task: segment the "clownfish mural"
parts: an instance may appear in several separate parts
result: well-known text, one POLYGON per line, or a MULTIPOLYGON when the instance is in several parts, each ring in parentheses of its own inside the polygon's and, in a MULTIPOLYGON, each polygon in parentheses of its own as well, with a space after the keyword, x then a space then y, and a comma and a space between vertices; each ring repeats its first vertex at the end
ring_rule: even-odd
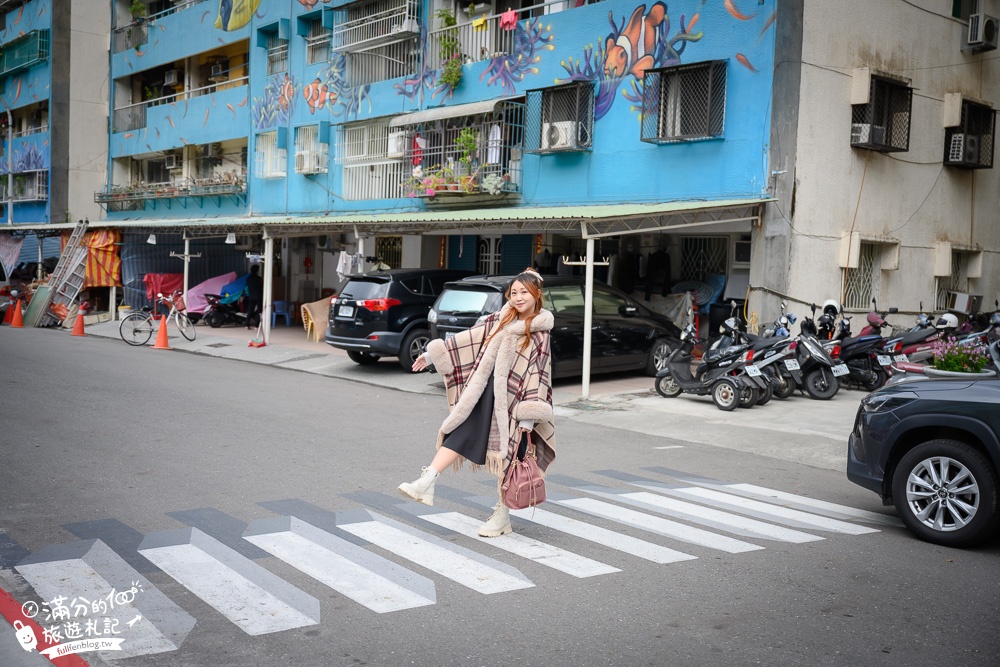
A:
POLYGON ((325 104, 329 101, 331 107, 336 104, 338 96, 336 92, 329 90, 328 86, 322 83, 320 78, 316 78, 311 84, 303 87, 303 95, 310 110, 310 114, 314 114, 318 110, 322 110, 325 104))
POLYGON ((290 109, 295 90, 293 81, 292 81, 287 73, 286 73, 283 80, 280 85, 277 103, 279 108, 286 111, 290 109))
POLYGON ((249 24, 251 19, 261 3, 261 0, 220 0, 218 13, 214 24, 215 28, 227 31, 237 30, 249 24))
MULTIPOLYGON (((607 36, 605 54, 604 70, 607 75, 615 77, 622 77, 629 73, 638 78, 642 78, 644 71, 655 65, 654 51, 657 45, 659 37, 657 29, 666 20, 667 6, 660 2, 656 2, 645 15, 645 5, 641 5, 634 10, 627 23, 607 36)), ((613 15, 611 21, 614 29, 613 15)))

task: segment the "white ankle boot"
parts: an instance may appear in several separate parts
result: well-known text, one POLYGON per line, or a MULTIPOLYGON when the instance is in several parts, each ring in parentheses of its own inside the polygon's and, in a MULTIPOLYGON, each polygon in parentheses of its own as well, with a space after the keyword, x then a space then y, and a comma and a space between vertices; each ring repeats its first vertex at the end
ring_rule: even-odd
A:
POLYGON ((510 520, 509 509, 501 501, 495 506, 493 515, 478 529, 478 534, 483 537, 498 537, 512 532, 512 527, 510 520))
POLYGON ((426 505, 433 506, 434 490, 434 485, 439 473, 431 467, 423 467, 421 475, 418 479, 412 482, 404 483, 397 487, 399 492, 403 495, 426 505))

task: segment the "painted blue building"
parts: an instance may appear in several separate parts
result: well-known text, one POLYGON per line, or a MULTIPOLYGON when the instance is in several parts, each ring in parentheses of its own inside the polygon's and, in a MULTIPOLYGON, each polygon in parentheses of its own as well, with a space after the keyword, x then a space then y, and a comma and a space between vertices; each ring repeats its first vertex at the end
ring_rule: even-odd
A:
POLYGON ((107 182, 93 197, 107 211, 105 223, 126 230, 125 246, 144 244, 151 229, 168 239, 236 236, 238 251, 262 249, 261 236, 279 239, 281 287, 289 299, 308 301, 336 282, 330 250, 358 250, 396 265, 450 265, 492 273, 519 270, 532 261, 556 271, 556 256, 584 251, 583 236, 595 237, 599 254, 668 252, 673 260, 672 279, 702 279, 707 275, 748 273, 750 225, 767 195, 775 0, 725 3, 690 0, 644 4, 624 0, 460 4, 449 0, 142 0, 146 11, 131 14, 131 0, 113 0, 107 182))

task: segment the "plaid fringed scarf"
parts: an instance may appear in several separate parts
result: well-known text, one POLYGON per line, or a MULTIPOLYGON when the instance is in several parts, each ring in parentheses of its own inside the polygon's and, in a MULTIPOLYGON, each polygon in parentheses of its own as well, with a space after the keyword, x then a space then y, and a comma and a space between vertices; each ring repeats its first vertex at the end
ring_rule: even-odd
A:
MULTIPOLYGON (((450 410, 438 433, 437 448, 442 446, 444 436, 466 420, 482 395, 489 378, 493 374, 495 398, 492 423, 487 450, 487 468, 499 478, 518 445, 518 422, 523 419, 533 420, 535 424, 531 437, 534 444, 539 468, 543 472, 555 458, 551 379, 550 331, 553 325, 552 313, 544 309, 531 321, 531 341, 523 352, 519 350, 524 334, 524 323, 517 320, 509 324, 492 339, 488 346, 484 345, 510 305, 506 303, 501 310, 475 326, 445 341, 435 339, 426 348, 431 361, 444 378, 450 410)), ((461 457, 455 467, 465 463, 461 457)))

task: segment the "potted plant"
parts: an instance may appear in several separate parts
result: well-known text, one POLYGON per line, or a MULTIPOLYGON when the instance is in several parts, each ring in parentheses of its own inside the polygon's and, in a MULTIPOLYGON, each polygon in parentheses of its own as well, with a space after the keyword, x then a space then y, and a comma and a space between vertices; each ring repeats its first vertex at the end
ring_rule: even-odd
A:
POLYGON ((130 13, 135 23, 141 23, 147 12, 147 8, 145 4, 142 0, 133 0, 129 8, 130 13))
POLYGON ((960 344, 955 337, 948 337, 937 342, 934 346, 934 363, 925 369, 926 375, 930 377, 949 377, 958 378, 981 377, 989 377, 997 375, 995 370, 986 368, 989 359, 988 352, 982 344, 970 345, 960 344))
POLYGON ((462 65, 463 65, 458 37, 457 21, 452 11, 448 9, 440 9, 434 14, 442 23, 445 28, 450 28, 440 33, 440 55, 442 63, 442 73, 439 82, 454 88, 458 86, 462 79, 462 65))

